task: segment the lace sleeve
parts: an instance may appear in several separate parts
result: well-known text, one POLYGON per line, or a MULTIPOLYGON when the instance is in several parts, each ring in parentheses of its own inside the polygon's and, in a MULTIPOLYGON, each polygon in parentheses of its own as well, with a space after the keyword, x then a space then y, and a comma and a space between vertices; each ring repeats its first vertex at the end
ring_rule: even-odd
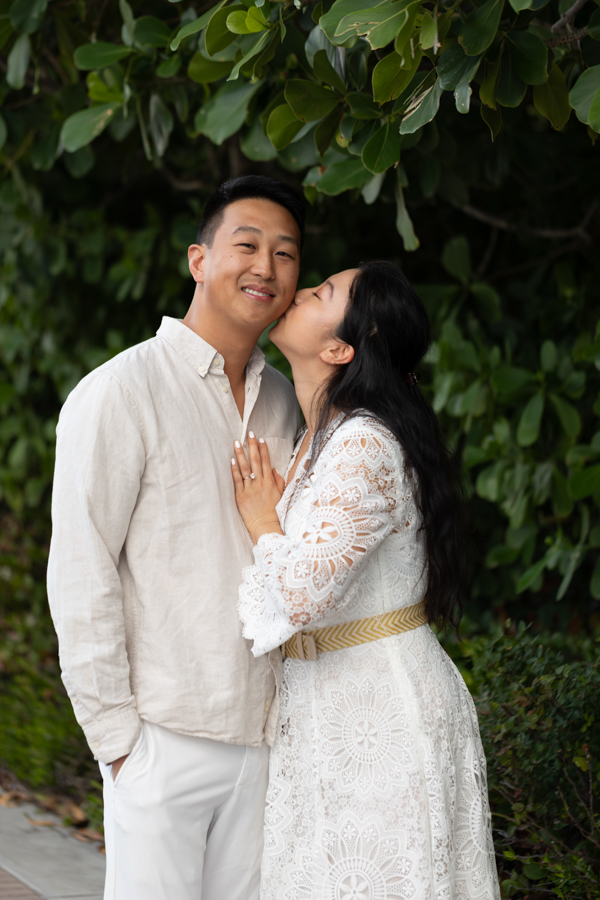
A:
POLYGON ((297 539, 274 534, 262 535, 254 549, 256 565, 245 570, 240 595, 239 613, 244 625, 244 637, 254 640, 253 655, 258 656, 279 645, 300 629, 316 622, 331 610, 343 607, 348 589, 369 557, 393 529, 396 523, 399 505, 410 501, 412 493, 406 484, 398 484, 398 470, 395 464, 397 446, 386 430, 354 419, 340 427, 318 461, 311 490, 313 498, 297 539))

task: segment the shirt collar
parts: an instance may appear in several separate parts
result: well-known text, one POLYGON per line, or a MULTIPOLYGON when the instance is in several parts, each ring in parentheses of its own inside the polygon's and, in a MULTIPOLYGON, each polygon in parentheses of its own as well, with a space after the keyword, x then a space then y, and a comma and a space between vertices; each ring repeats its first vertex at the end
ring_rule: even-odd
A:
MULTIPOLYGON (((217 350, 184 324, 181 320, 170 317, 164 316, 156 334, 169 343, 177 353, 189 363, 203 379, 209 372, 213 362, 218 356, 218 361, 223 360, 217 350)), ((258 376, 263 370, 265 363, 265 356, 258 346, 255 346, 247 363, 247 371, 253 375, 258 376)))

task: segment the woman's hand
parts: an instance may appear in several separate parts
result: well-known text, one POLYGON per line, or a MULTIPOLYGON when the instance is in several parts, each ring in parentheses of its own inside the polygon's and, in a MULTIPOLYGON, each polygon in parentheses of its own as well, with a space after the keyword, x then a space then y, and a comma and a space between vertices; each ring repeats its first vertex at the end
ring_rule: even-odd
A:
POLYGON ((275 508, 285 488, 284 480, 271 466, 267 445, 263 439, 257 440, 253 432, 249 432, 248 437, 249 463, 239 441, 235 442, 234 448, 235 456, 232 460, 232 472, 235 489, 235 499, 242 518, 253 542, 256 543, 262 534, 271 533, 283 534, 275 508))

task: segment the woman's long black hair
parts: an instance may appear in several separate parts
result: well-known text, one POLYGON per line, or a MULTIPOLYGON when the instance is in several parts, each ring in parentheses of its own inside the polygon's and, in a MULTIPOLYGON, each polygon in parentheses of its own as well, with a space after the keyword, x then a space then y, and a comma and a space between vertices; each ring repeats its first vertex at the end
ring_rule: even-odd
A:
POLYGON ((416 499, 422 517, 428 567, 426 608, 429 621, 439 626, 459 625, 466 587, 466 537, 464 521, 464 499, 459 463, 446 446, 436 415, 418 386, 406 375, 413 373, 429 348, 431 337, 430 323, 425 308, 401 270, 396 265, 383 261, 373 261, 360 266, 351 288, 345 315, 334 336, 355 349, 355 356, 349 364, 338 367, 317 398, 318 410, 312 466, 323 445, 329 422, 340 412, 347 416, 368 411, 394 434, 404 449, 409 476, 416 475, 416 499))

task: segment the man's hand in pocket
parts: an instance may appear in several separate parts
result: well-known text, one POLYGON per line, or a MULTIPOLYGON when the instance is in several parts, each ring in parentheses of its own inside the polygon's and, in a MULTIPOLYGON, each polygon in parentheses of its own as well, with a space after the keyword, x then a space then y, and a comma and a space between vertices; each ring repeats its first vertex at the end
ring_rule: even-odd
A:
POLYGON ((117 778, 118 773, 126 759, 129 754, 127 754, 112 762, 111 765, 112 775, 113 781, 117 778))

